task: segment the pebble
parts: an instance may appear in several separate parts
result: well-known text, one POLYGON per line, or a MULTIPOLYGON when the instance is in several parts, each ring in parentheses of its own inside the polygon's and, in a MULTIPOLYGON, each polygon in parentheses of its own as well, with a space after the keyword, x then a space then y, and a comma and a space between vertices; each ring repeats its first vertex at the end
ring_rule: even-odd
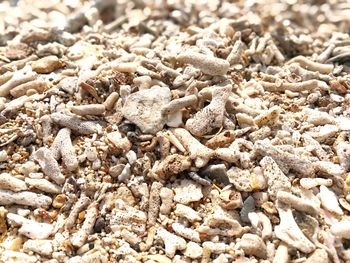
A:
POLYGON ((0 153, 0 162, 4 162, 8 160, 8 155, 6 151, 5 150, 1 150, 0 153))
POLYGON ((64 67, 64 63, 56 56, 55 56, 51 55, 53 56, 48 56, 40 59, 36 61, 32 62, 32 70, 38 73, 46 74, 54 71, 63 67, 64 67))

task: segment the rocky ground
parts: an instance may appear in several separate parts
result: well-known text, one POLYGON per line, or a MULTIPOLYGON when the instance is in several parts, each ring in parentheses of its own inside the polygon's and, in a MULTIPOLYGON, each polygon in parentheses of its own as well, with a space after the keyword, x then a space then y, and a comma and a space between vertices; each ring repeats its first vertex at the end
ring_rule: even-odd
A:
POLYGON ((145 262, 149 263, 188 262, 245 262, 302 263, 350 262, 350 107, 350 1, 294 0, 209 1, 199 0, 97 0, 93 1, 63 0, 0 1, 0 262, 80 262, 145 262))

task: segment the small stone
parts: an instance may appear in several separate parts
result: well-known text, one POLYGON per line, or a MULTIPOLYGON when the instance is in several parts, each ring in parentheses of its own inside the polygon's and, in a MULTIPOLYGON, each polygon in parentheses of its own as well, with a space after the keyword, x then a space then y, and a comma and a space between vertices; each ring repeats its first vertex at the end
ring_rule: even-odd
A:
POLYGON ((7 152, 5 150, 1 150, 3 151, 0 151, 0 162, 2 162, 7 161, 8 157, 7 152))
POLYGON ((5 52, 5 56, 9 59, 14 60, 18 60, 26 58, 31 52, 30 53, 30 49, 28 45, 24 43, 18 43, 14 44, 10 44, 8 47, 5 52))
POLYGON ((63 206, 66 202, 68 198, 65 194, 60 194, 58 195, 57 195, 53 201, 52 206, 55 208, 59 209, 63 207, 63 206))
POLYGON ((12 242, 9 248, 9 249, 14 251, 18 251, 22 248, 23 244, 23 239, 20 235, 20 237, 15 238, 12 242))
POLYGON ((101 233, 103 229, 104 229, 106 224, 105 225, 105 221, 103 217, 98 217, 96 220, 96 221, 94 225, 94 233, 101 233))
POLYGON ((32 70, 38 73, 47 74, 45 73, 50 73, 64 66, 64 64, 63 62, 59 60, 57 56, 47 56, 32 63, 32 70))
POLYGON ((143 90, 133 93, 127 97, 124 105, 122 111, 123 116, 130 121, 134 123, 145 133, 150 133, 154 134, 162 129, 167 120, 166 116, 162 116, 161 112, 161 108, 165 105, 171 100, 171 96, 170 89, 166 87, 158 87, 158 86, 147 90, 143 90))
POLYGON ((135 204, 135 200, 134 196, 133 196, 131 191, 125 186, 120 186, 117 190, 115 194, 116 199, 120 199, 122 200, 129 205, 131 205, 131 206, 135 204))

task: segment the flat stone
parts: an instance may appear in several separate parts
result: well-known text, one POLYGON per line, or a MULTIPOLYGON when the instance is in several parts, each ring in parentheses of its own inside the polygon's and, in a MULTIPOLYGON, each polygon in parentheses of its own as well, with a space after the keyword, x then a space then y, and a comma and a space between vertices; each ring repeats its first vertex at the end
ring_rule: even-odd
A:
POLYGON ((127 97, 124 105, 122 111, 123 116, 127 119, 135 124, 141 129, 143 133, 150 133, 154 134, 162 129, 167 120, 166 116, 162 116, 161 112, 161 108, 165 105, 171 100, 171 96, 170 89, 166 87, 154 87, 147 90, 143 90, 133 93, 127 97))
POLYGON ((50 73, 60 68, 64 67, 64 63, 56 56, 51 55, 51 56, 44 57, 38 60, 33 62, 31 66, 32 66, 32 70, 38 73, 40 73, 45 74, 50 73))

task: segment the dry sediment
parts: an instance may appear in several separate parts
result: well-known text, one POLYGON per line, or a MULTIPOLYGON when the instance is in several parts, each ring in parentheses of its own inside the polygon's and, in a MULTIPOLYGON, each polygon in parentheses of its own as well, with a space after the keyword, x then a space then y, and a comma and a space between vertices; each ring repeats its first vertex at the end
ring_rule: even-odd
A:
POLYGON ((350 238, 350 97, 348 93, 350 86, 350 4, 346 1, 261 1, 156 1, 152 0, 136 1, 44 1, 21 0, 0 2, 0 262, 148 262, 311 262, 350 262, 350 252, 347 245, 350 238))

